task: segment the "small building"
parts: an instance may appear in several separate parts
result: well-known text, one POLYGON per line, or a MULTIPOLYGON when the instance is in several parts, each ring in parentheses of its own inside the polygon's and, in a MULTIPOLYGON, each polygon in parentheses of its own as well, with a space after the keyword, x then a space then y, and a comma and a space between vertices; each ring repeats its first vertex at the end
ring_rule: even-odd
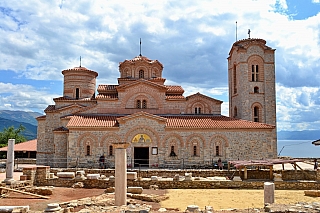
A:
MULTIPOLYGON (((32 140, 20 143, 14 145, 14 153, 15 158, 36 158, 37 146, 37 139, 33 139, 35 140, 32 140)), ((2 147, 4 148, 0 148, 0 156, 6 156, 7 154, 7 148, 9 147, 2 147)))

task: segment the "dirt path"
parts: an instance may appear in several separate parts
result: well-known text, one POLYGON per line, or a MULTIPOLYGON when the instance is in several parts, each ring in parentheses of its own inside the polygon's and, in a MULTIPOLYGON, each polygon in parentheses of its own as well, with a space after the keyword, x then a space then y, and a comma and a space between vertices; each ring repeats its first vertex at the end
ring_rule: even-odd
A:
POLYGON ((95 196, 100 195, 104 193, 104 189, 93 189, 75 188, 55 187, 52 195, 49 195, 50 199, 40 199, 33 196, 26 195, 19 193, 11 192, 9 193, 7 198, 1 198, 0 201, 0 206, 24 206, 28 205, 30 206, 30 210, 36 211, 43 210, 47 207, 47 204, 52 203, 59 203, 87 197, 95 196))
MULTIPOLYGON (((188 205, 197 205, 202 209, 206 206, 213 206, 214 210, 232 208, 242 209, 255 208, 263 208, 263 190, 246 190, 224 189, 209 189, 205 190, 201 189, 171 189, 169 190, 144 190, 144 194, 162 194, 167 193, 169 199, 162 202, 160 204, 156 203, 140 202, 142 203, 146 203, 153 206, 153 209, 157 209, 161 207, 172 209, 179 209, 183 212, 188 205)), ((100 195, 104 193, 104 189, 92 189, 55 187, 52 195, 49 195, 50 199, 41 199, 30 196, 17 193, 11 192, 7 198, 0 198, 0 206, 4 205, 9 206, 17 205, 18 206, 29 205, 31 210, 36 211, 44 210, 48 203, 59 203, 67 201, 100 195)), ((304 190, 275 190, 275 202, 279 204, 291 204, 299 202, 319 202, 319 198, 304 196, 304 190)))
MULTIPOLYGON (((263 190, 245 190, 223 189, 209 189, 205 190, 201 189, 171 189, 166 192, 170 199, 161 202, 161 207, 168 208, 177 208, 181 210, 181 211, 185 210, 188 205, 196 205, 203 209, 204 209, 204 206, 213 206, 213 208, 217 210, 219 209, 236 208, 240 209, 257 208, 263 208, 264 204, 264 199, 263 190)), ((284 204, 291 204, 299 202, 319 202, 319 198, 315 197, 311 197, 305 196, 303 190, 275 190, 275 203, 284 204)))

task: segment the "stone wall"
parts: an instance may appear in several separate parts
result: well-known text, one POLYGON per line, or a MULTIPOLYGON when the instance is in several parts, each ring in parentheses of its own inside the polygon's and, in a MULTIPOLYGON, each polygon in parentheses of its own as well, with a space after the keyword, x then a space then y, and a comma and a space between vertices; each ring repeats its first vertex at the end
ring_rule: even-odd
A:
MULTIPOLYGON (((138 174, 138 180, 128 180, 127 182, 128 186, 140 186, 147 189, 152 185, 156 185, 161 189, 190 189, 227 189, 231 188, 244 189, 264 189, 264 182, 274 182, 268 178, 270 174, 268 170, 248 170, 248 180, 243 181, 221 180, 216 180, 208 179, 208 177, 227 177, 233 175, 231 174, 238 175, 243 179, 243 172, 211 170, 145 170, 141 171, 135 170, 138 174), (191 181, 187 181, 182 178, 180 181, 175 181, 173 177, 178 174, 181 178, 186 173, 192 173, 192 177, 198 177, 191 181), (151 180, 151 176, 162 177, 157 181, 151 180)), ((102 179, 93 179, 59 178, 56 176, 58 172, 76 172, 75 169, 50 169, 50 167, 44 166, 23 168, 23 174, 27 176, 27 180, 31 180, 35 185, 42 186, 71 187, 74 183, 83 182, 85 188, 103 188, 114 187, 114 179, 109 179, 110 176, 114 176, 114 170, 110 169, 102 170, 84 170, 85 174, 98 174, 103 175, 108 178, 102 179)), ((320 186, 320 170, 316 171, 280 171, 284 181, 275 181, 275 189, 304 190, 316 189, 320 186)))
MULTIPOLYGON (((205 169, 193 170, 195 169, 187 169, 183 170, 179 169, 178 170, 162 169, 145 169, 143 170, 133 169, 127 171, 133 171, 138 173, 138 177, 147 178, 154 176, 172 178, 178 173, 181 177, 186 173, 192 173, 192 177, 212 177, 216 176, 223 177, 239 176, 243 179, 244 175, 243 171, 227 170, 205 169)), ((295 170, 277 170, 272 173, 278 173, 282 174, 282 179, 286 181, 299 180, 314 180, 318 177, 320 177, 320 172, 317 177, 317 171, 311 170, 303 170, 305 171, 297 170, 295 173, 295 170)), ((247 169, 247 178, 255 180, 269 180, 270 174, 269 170, 253 170, 247 169)), ((86 174, 99 174, 104 175, 107 177, 114 176, 114 169, 77 169, 80 170, 84 170, 86 174)), ((62 171, 72 172, 76 172, 76 169, 74 168, 65 169, 51 168, 51 173, 56 173, 62 171)))

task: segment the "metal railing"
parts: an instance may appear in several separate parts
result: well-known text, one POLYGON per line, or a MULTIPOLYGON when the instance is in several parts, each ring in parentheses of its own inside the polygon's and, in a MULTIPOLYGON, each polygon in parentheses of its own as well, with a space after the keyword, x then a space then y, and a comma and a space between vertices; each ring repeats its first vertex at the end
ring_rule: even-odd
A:
MULTIPOLYGON (((218 169, 217 160, 211 159, 207 160, 189 159, 170 158, 162 159, 136 159, 129 157, 127 159, 127 168, 130 169, 138 168, 161 169, 218 169)), ((107 156, 104 163, 102 165, 99 161, 99 157, 86 159, 87 158, 56 158, 52 159, 44 158, 37 158, 37 165, 45 165, 56 168, 79 168, 102 169, 107 169, 111 168, 111 169, 115 167, 115 158, 107 156)), ((227 167, 227 162, 223 160, 225 170, 227 167)))

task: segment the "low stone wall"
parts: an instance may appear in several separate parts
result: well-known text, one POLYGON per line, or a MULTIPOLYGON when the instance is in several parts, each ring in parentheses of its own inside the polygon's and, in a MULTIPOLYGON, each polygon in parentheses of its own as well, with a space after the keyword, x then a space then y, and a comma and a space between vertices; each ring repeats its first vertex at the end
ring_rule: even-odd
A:
MULTIPOLYGON (((244 176, 244 171, 226 170, 205 169, 201 169, 197 170, 191 169, 182 170, 180 169, 176 170, 162 169, 150 169, 144 170, 132 169, 134 170, 127 170, 137 172, 138 176, 144 178, 149 178, 152 176, 164 177, 173 178, 177 174, 182 176, 186 173, 192 173, 192 177, 210 177, 219 176, 223 177, 240 176, 243 180, 244 176)), ((277 170, 272 173, 278 173, 282 174, 282 180, 317 180, 317 172, 313 170, 303 170, 305 171, 297 170, 298 171, 292 170, 277 170)), ((77 169, 72 168, 68 169, 63 169, 51 168, 50 172, 57 174, 57 173, 62 171, 67 172, 75 172, 79 170, 84 170, 86 174, 99 174, 104 175, 107 177, 115 175, 114 169, 77 169)), ((270 180, 270 170, 247 170, 247 179, 270 180)), ((320 178, 320 173, 318 174, 319 178, 320 178)))
POLYGON ((18 158, 13 161, 15 161, 15 165, 24 164, 36 164, 36 159, 30 158, 18 158))
MULTIPOLYGON (((217 170, 145 170, 141 171, 137 170, 129 170, 138 172, 138 180, 127 180, 128 187, 132 186, 133 187, 137 186, 149 189, 151 185, 157 185, 159 189, 228 189, 232 188, 243 189, 263 189, 265 182, 274 182, 270 180, 270 171, 266 170, 248 170, 248 180, 243 181, 217 180, 212 180, 208 178, 217 176, 222 177, 226 177, 234 175, 239 175, 243 180, 243 172, 228 171, 226 170, 221 171, 217 170), (192 173, 192 177, 202 177, 200 178, 195 178, 191 181, 184 180, 184 177, 180 180, 173 180, 173 177, 183 176, 187 173, 192 173), (162 177, 157 180, 151 180, 151 176, 162 177)), ((101 170, 97 169, 91 170, 84 169, 85 174, 99 174, 106 177, 105 179, 67 178, 59 178, 56 176, 58 172, 76 172, 76 169, 51 169, 47 166, 36 166, 36 167, 23 168, 23 174, 26 175, 27 179, 33 181, 34 185, 41 186, 71 187, 74 183, 83 182, 84 188, 103 188, 114 187, 114 179, 109 179, 110 176, 114 176, 114 169, 109 169, 101 170)), ((282 174, 283 181, 275 181, 275 189, 304 190, 316 189, 320 187, 320 170, 316 171, 274 171, 282 174), (305 179, 299 180, 296 177, 305 179)))

